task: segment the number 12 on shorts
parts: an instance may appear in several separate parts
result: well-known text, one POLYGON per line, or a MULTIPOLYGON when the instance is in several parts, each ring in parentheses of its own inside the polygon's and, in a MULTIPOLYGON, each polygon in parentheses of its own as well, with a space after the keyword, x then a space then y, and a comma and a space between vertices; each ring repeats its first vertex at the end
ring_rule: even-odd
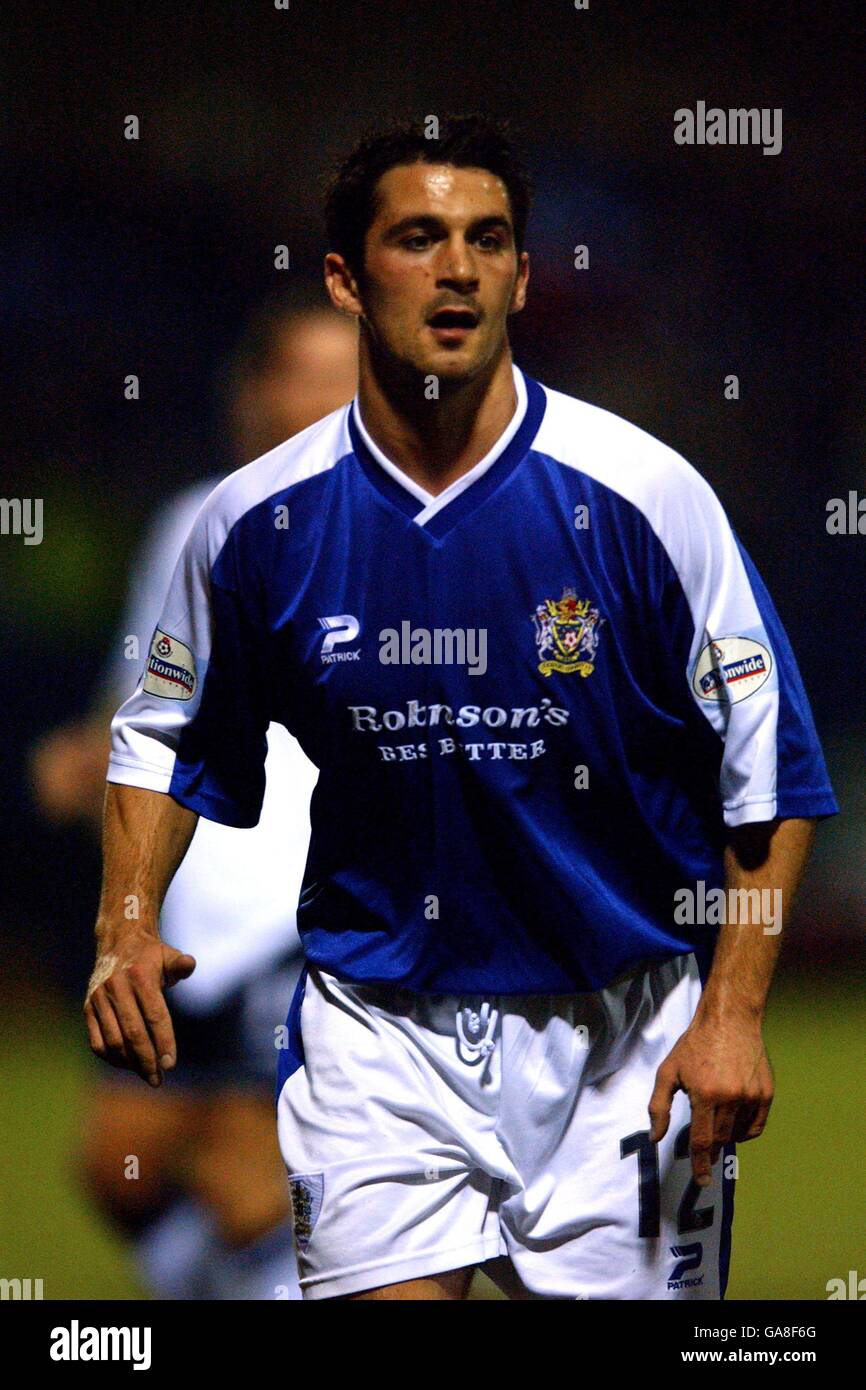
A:
MULTIPOLYGON (((661 1189, 657 1144, 651 1142, 649 1129, 633 1133, 620 1140, 621 1160, 637 1154, 638 1166, 638 1233, 640 1237, 658 1237, 660 1233, 661 1189)), ((695 1205, 702 1191, 691 1178, 678 1207, 678 1234, 685 1234, 709 1228, 714 1221, 714 1204, 699 1208, 695 1205)), ((678 1160, 689 1157, 690 1125, 686 1125, 677 1133, 673 1156, 678 1160)))

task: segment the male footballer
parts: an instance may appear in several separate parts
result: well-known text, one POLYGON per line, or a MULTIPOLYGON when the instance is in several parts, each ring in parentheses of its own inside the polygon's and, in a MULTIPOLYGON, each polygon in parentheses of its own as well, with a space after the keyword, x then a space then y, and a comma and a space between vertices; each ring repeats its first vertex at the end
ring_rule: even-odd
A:
POLYGON ((761 1025, 780 940, 781 917, 764 903, 790 905, 818 819, 837 810, 794 657, 768 594, 711 489, 679 455, 630 423, 534 382, 513 364, 506 324, 527 296, 527 183, 502 127, 479 116, 443 120, 437 141, 409 124, 362 141, 343 164, 328 193, 325 277, 333 304, 360 322, 357 399, 229 477, 205 503, 177 568, 139 688, 114 718, 96 964, 85 1008, 93 1050, 157 1083, 176 1057, 163 988, 185 974, 190 962, 157 936, 158 906, 202 816, 233 826, 254 826, 262 804, 267 724, 284 723, 320 772, 311 807, 312 837, 297 918, 308 964, 292 1000, 278 1076, 278 1136, 291 1183, 301 1283, 305 1298, 462 1299, 478 1265, 517 1297, 563 1299, 717 1299, 724 1296, 730 1249, 734 1143, 762 1133, 774 1091, 761 1025), (140 922, 123 917, 128 894, 140 896, 140 922))

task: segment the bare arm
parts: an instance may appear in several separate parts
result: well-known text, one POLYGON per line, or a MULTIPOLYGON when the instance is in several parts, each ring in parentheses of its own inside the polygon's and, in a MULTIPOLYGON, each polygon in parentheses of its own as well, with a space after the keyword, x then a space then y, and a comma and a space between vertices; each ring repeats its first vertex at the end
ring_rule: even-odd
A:
POLYGON ((194 959, 161 942, 158 927, 159 913, 165 893, 191 842, 199 817, 166 794, 108 783, 105 805, 103 840, 103 884, 95 931, 98 948, 84 1008, 92 1051, 114 1065, 136 1070, 154 1087, 161 1083, 163 1071, 174 1066, 176 1059, 174 1032, 162 990, 193 973, 194 959))
POLYGON ((659 1069, 649 1109, 652 1122, 651 1139, 657 1143, 667 1131, 673 1094, 682 1088, 689 1096, 692 1112, 690 1149, 695 1180, 703 1187, 711 1181, 711 1168, 725 1143, 759 1137, 764 1128, 773 1098, 773 1076, 762 1038, 764 1011, 780 948, 783 919, 788 914, 810 850, 815 828, 814 820, 790 819, 744 826, 732 832, 725 859, 727 902, 733 904, 732 891, 753 889, 751 902, 740 892, 735 920, 720 928, 711 971, 692 1022, 659 1069))

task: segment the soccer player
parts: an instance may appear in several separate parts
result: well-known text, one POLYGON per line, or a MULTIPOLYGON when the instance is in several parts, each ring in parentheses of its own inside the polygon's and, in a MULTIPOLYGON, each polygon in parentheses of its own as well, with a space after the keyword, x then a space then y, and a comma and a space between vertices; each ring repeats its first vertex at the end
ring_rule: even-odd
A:
POLYGON ((280 1071, 278 1131, 292 1186, 296 1242, 304 1297, 462 1298, 479 1264, 518 1297, 713 1300, 725 1292, 732 1213, 732 1144, 763 1131, 774 1088, 760 1028, 779 943, 778 895, 788 908, 818 819, 836 808, 794 658, 766 591, 711 489, 678 454, 628 422, 531 381, 512 362, 506 324, 527 296, 527 185, 507 133, 481 116, 443 120, 437 140, 410 124, 362 141, 343 164, 328 195, 325 275, 332 302, 361 324, 356 401, 228 478, 204 505, 171 586, 140 687, 114 719, 97 958, 85 1009, 92 1048, 158 1083, 177 1053, 161 990, 184 968, 155 930, 160 899, 202 815, 233 826, 255 825, 263 795, 264 732, 270 720, 287 726, 319 769, 298 922, 308 965, 292 1001, 280 1071), (122 920, 127 893, 141 896, 141 922, 122 920))
MULTIPOLYGON (((298 1298, 285 1175, 272 1123, 276 1031, 302 964, 294 917, 309 837, 308 805, 316 771, 284 727, 268 730, 268 789, 259 826, 248 833, 204 823, 162 906, 161 929, 197 967, 172 995, 172 1012, 184 1054, 171 1088, 157 1094, 122 1083, 130 1073, 111 1071, 91 1093, 83 1118, 79 1165, 88 1190, 104 1213, 132 1238, 148 1286, 159 1295, 186 1298, 298 1298), (135 1181, 129 1178, 128 1155, 139 1160, 135 1181)), ((240 462, 309 425, 351 398, 356 388, 357 330, 328 306, 281 292, 263 301, 250 316, 228 366, 224 413, 228 460, 240 462)), ((129 596, 89 718, 48 735, 34 758, 39 803, 55 818, 86 818, 104 799, 109 717, 134 687, 152 637, 179 554, 201 506, 219 478, 187 488, 160 507, 131 567, 129 596)))

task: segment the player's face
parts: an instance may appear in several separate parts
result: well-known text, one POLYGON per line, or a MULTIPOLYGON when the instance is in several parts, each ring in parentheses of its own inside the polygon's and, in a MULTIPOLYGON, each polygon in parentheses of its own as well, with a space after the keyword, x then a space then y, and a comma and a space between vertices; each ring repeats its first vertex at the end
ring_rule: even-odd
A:
POLYGON ((404 366, 448 380, 471 380, 499 355, 505 342, 507 315, 523 307, 528 270, 528 255, 516 251, 508 192, 502 180, 485 169, 419 163, 390 169, 377 186, 377 211, 366 237, 363 285, 358 290, 364 321, 378 349, 404 366))

